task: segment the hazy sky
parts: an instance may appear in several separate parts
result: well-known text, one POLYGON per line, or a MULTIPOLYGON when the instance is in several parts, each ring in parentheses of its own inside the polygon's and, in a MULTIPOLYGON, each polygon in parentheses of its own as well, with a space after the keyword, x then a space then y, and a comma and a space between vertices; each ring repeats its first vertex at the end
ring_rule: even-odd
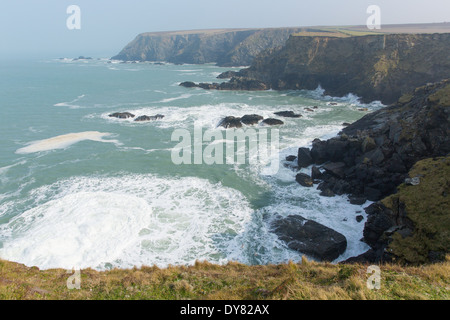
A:
POLYGON ((445 22, 450 20, 450 0, 272 0, 126 0, 2 0, 0 7, 0 57, 15 56, 40 56, 55 57, 84 55, 98 57, 110 57, 116 54, 138 34, 143 32, 158 31, 222 28, 246 28, 329 25, 365 25, 368 16, 366 12, 368 5, 378 5, 381 9, 381 24, 445 22), (69 30, 66 25, 66 21, 69 16, 66 12, 68 5, 78 5, 81 10, 81 30, 69 30))

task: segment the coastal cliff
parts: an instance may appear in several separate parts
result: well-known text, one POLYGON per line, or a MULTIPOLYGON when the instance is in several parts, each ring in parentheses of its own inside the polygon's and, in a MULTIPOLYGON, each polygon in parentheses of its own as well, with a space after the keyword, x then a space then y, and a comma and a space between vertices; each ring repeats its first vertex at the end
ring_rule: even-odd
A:
POLYGON ((284 45, 290 35, 301 30, 298 28, 275 28, 271 29, 233 29, 189 31, 146 33, 140 34, 117 55, 111 59, 127 61, 163 61, 173 63, 184 63, 193 64, 216 63, 220 66, 230 67, 237 66, 246 66, 250 65, 255 57, 263 50, 284 45))
POLYGON ((441 34, 386 34, 340 37, 291 35, 284 47, 268 49, 255 58, 250 68, 245 69, 231 75, 242 82, 248 79, 260 81, 268 88, 279 90, 306 89, 311 90, 316 89, 319 85, 324 89, 326 94, 334 96, 342 96, 352 93, 358 95, 364 103, 379 100, 385 104, 393 103, 404 94, 409 92, 418 87, 432 82, 436 82, 450 77, 450 32, 441 34))
POLYGON ((368 215, 364 231, 364 241, 371 246, 371 250, 361 256, 349 260, 375 262, 395 260, 404 263, 419 264, 443 260, 450 251, 450 239, 448 233, 450 226, 450 206, 448 198, 450 191, 449 163, 450 141, 450 80, 445 80, 420 87, 408 94, 402 96, 397 103, 367 115, 344 129, 337 137, 324 141, 317 139, 313 141, 312 148, 299 148, 297 161, 300 167, 309 167, 312 163, 311 176, 319 183, 318 188, 324 196, 350 194, 349 199, 352 204, 363 204, 368 200, 376 202, 365 209, 368 215))

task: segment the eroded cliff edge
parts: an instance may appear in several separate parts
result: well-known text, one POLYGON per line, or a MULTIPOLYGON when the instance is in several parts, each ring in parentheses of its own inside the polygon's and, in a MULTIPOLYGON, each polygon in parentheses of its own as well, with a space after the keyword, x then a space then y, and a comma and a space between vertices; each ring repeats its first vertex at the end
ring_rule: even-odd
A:
POLYGON ((237 66, 249 66, 257 55, 264 50, 269 48, 273 48, 284 45, 290 35, 299 31, 299 28, 274 28, 272 29, 232 29, 166 32, 152 33, 143 33, 139 35, 131 42, 117 55, 111 59, 127 61, 163 61, 173 63, 184 63, 193 64, 216 63, 220 66, 230 67, 237 66))
POLYGON ((320 86, 325 89, 325 93, 334 96, 344 96, 350 93, 358 95, 364 103, 378 100, 386 104, 394 103, 398 98, 420 86, 450 78, 450 32, 441 34, 396 34, 370 35, 351 37, 300 36, 291 35, 284 47, 266 50, 256 57, 250 68, 244 69, 234 74, 231 82, 250 80, 263 82, 267 88, 278 90, 307 89, 313 90, 320 86))

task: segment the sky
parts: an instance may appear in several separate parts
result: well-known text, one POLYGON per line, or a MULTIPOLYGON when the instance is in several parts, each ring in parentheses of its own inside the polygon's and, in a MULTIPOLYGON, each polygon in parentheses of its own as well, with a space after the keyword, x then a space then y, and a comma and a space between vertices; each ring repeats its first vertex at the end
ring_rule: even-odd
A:
POLYGON ((116 54, 140 33, 162 31, 225 28, 249 28, 351 25, 365 25, 368 17, 367 11, 368 5, 378 5, 381 10, 381 24, 425 23, 450 22, 450 0, 277 0, 125 0, 1 0, 0 5, 0 57, 46 57, 50 58, 87 56, 98 57, 110 57, 116 54), (66 23, 71 14, 66 13, 69 5, 77 5, 80 9, 80 29, 69 30, 66 23))

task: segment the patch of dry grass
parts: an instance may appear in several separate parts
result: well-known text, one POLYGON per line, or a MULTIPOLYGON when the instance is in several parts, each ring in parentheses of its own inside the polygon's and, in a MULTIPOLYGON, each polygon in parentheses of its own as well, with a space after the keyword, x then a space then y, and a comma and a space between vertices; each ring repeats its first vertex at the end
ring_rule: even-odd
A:
POLYGON ((115 270, 100 272, 91 269, 81 270, 81 289, 68 290, 67 281, 70 275, 65 269, 42 270, 7 261, 0 260, 0 299, 7 300, 131 300, 135 299, 154 300, 180 300, 184 299, 203 300, 369 300, 417 299, 446 300, 450 298, 450 256, 445 262, 419 267, 402 267, 398 265, 381 265, 381 290, 370 290, 367 286, 367 265, 356 264, 352 265, 310 262, 305 259, 299 264, 293 263, 262 266, 249 266, 237 263, 229 263, 223 266, 216 265, 205 262, 198 262, 193 266, 170 267, 163 269, 155 267, 145 267, 126 270, 115 270))

